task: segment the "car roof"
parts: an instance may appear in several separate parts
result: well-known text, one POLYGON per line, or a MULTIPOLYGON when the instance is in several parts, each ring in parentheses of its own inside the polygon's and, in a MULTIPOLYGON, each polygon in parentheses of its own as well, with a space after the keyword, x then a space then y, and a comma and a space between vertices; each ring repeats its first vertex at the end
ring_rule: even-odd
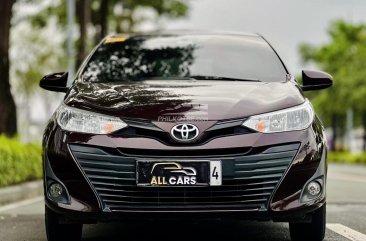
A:
POLYGON ((249 37, 253 37, 264 38, 260 35, 261 34, 230 31, 225 31, 203 30, 190 30, 185 29, 181 30, 171 30, 157 31, 136 33, 126 34, 112 34, 107 36, 106 38, 124 36, 124 37, 129 36, 129 37, 138 36, 158 36, 177 35, 183 36, 186 35, 207 35, 228 36, 234 36, 249 37))

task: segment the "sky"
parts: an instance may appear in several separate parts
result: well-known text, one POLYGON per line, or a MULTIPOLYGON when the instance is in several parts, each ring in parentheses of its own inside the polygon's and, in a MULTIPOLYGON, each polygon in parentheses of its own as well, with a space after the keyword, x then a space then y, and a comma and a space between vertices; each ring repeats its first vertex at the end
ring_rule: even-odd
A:
POLYGON ((296 76, 301 73, 301 69, 308 68, 314 68, 314 66, 307 66, 303 64, 298 54, 298 46, 302 43, 309 43, 317 45, 328 42, 327 29, 330 23, 337 19, 342 19, 356 23, 362 22, 366 23, 366 0, 186 0, 190 7, 190 11, 188 17, 178 20, 170 21, 166 21, 165 25, 167 29, 195 29, 260 33, 272 44, 287 66, 292 74, 296 76))

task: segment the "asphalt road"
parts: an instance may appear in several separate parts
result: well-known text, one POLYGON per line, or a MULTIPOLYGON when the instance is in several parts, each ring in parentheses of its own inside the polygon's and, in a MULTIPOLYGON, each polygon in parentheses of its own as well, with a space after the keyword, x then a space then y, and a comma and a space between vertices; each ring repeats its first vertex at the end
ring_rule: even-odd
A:
MULTIPOLYGON (((153 241, 188 240, 202 240, 213 241, 217 240, 234 241, 238 240, 247 241, 281 241, 290 240, 287 223, 257 222, 229 222, 207 223, 170 223, 154 222, 155 223, 131 224, 107 224, 85 225, 83 232, 83 238, 90 241, 105 240, 149 240, 153 241)), ((348 240, 359 241, 366 241, 366 167, 338 165, 329 166, 328 187, 327 191, 328 201, 326 241, 344 241, 348 240)), ((36 241, 46 240, 43 219, 44 209, 42 197, 2 207, 0 207, 0 241, 18 241, 32 240, 36 241)))

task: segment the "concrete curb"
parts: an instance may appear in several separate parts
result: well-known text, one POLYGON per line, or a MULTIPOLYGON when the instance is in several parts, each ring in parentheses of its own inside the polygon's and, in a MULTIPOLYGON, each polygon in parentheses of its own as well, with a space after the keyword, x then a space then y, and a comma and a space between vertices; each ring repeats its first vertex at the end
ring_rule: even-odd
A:
POLYGON ((43 181, 39 180, 40 181, 33 181, 7 187, 1 188, 0 189, 0 206, 2 206, 10 203, 22 201, 23 200, 32 198, 43 195, 43 181))

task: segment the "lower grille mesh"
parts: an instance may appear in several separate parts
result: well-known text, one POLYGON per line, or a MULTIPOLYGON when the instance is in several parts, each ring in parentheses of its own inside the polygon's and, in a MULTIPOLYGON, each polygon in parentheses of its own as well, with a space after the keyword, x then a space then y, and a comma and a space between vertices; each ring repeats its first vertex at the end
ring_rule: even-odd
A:
MULTIPOLYGON (((114 149, 103 148, 72 144, 69 148, 105 206, 112 211, 131 210, 200 210, 246 210, 267 209, 269 199, 279 181, 295 156, 299 145, 295 144, 273 147, 259 153, 242 156, 230 156, 210 157, 209 160, 221 160, 223 167, 223 185, 207 187, 136 187, 135 163, 137 158, 123 155, 114 149)), ((162 160, 167 157, 155 158, 162 160)), ((196 159, 191 156, 191 160, 196 159)))

